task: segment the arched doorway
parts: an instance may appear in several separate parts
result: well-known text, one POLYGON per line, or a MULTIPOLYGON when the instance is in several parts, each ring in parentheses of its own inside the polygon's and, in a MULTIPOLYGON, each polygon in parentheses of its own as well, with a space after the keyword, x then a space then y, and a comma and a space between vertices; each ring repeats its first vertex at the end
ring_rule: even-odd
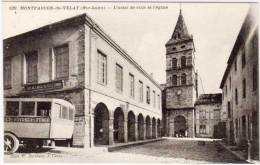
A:
POLYGON ((139 140, 144 140, 144 118, 142 114, 139 114, 138 117, 138 136, 139 140))
POLYGON ((156 138, 156 120, 153 116, 152 121, 152 138, 156 138))
POLYGON ((118 109, 117 107, 114 113, 114 124, 113 122, 114 130, 114 141, 117 142, 124 142, 124 114, 121 108, 118 107, 118 109))
POLYGON ((130 141, 134 141, 135 139, 135 116, 133 112, 131 110, 128 114, 128 125, 127 123, 128 129, 128 140, 130 141))
POLYGON ((157 119, 157 136, 160 137, 161 137, 161 128, 160 119, 157 119))
POLYGON ((150 139, 151 137, 151 127, 150 129, 151 124, 151 120, 149 116, 147 116, 146 119, 146 139, 150 139))
POLYGON ((188 134, 186 132, 187 130, 186 121, 185 117, 181 116, 176 116, 174 119, 174 133, 175 137, 184 137, 188 134))
POLYGON ((94 144, 99 144, 108 145, 109 141, 109 112, 105 104, 101 103, 98 103, 95 109, 94 116, 94 144))

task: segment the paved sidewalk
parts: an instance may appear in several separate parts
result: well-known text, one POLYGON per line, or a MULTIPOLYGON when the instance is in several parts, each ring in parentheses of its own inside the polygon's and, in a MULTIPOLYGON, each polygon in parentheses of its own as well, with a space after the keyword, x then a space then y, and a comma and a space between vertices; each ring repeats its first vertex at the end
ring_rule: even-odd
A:
POLYGON ((240 150, 233 150, 231 149, 235 147, 233 146, 229 146, 222 142, 223 141, 218 141, 219 144, 228 151, 234 155, 241 160, 245 161, 249 163, 260 164, 260 161, 256 160, 252 160, 250 162, 247 158, 247 153, 244 152, 240 150))

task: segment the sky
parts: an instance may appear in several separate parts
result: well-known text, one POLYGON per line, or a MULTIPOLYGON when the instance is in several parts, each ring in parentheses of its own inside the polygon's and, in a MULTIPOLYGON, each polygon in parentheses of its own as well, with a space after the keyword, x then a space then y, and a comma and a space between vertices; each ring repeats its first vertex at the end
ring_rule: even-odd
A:
POLYGON ((179 14, 180 6, 181 6, 185 22, 188 28, 189 33, 193 35, 196 52, 195 53, 195 67, 200 77, 199 84, 199 89, 200 93, 212 93, 221 92, 219 88, 221 80, 227 65, 227 61, 249 7, 249 3, 182 3, 181 5, 178 3, 85 3, 64 3, 44 2, 19 3, 3 2, 3 38, 6 38, 35 29, 48 24, 80 14, 86 13, 117 43, 139 64, 140 64, 148 74, 153 73, 153 77, 157 82, 161 84, 166 82, 166 54, 165 45, 172 35, 179 14), (38 10, 21 9, 22 6, 51 7, 60 7, 60 9, 38 10), (71 8, 69 9, 64 6, 77 7, 79 9, 71 8), (149 5, 152 9, 147 9, 149 5), (130 8, 133 5, 134 9, 130 8))

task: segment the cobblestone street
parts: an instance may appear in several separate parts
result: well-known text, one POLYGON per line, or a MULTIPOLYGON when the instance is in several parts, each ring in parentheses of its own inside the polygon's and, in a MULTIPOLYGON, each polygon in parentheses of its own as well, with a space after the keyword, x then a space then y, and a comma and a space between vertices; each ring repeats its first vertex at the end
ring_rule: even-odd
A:
POLYGON ((86 150, 75 148, 68 148, 44 149, 38 153, 32 153, 28 154, 21 151, 12 155, 5 155, 5 162, 30 162, 34 161, 41 162, 93 162, 106 163, 122 162, 129 163, 246 163, 239 160, 234 156, 230 153, 223 149, 217 144, 211 141, 207 141, 205 145, 198 145, 198 141, 186 140, 172 140, 165 140, 132 147, 127 148, 112 152, 106 152, 102 151, 102 148, 93 150, 86 150))

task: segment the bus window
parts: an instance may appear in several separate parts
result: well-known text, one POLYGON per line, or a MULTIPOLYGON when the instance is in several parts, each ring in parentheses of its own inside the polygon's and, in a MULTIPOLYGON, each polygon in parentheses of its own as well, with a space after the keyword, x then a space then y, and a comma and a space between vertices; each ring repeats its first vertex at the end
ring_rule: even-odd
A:
POLYGON ((68 119, 68 108, 66 106, 62 106, 62 118, 64 119, 68 119))
POLYGON ((49 116, 49 114, 51 107, 51 102, 37 102, 37 116, 49 116))
POLYGON ((69 120, 73 120, 73 109, 70 108, 69 111, 69 120))
POLYGON ((13 102, 15 101, 7 101, 6 104, 5 111, 5 115, 8 116, 18 116, 19 112, 19 102, 17 101, 13 102))
POLYGON ((35 113, 35 102, 22 102, 22 106, 21 115, 25 115, 34 116, 35 115, 34 111, 35 113))

